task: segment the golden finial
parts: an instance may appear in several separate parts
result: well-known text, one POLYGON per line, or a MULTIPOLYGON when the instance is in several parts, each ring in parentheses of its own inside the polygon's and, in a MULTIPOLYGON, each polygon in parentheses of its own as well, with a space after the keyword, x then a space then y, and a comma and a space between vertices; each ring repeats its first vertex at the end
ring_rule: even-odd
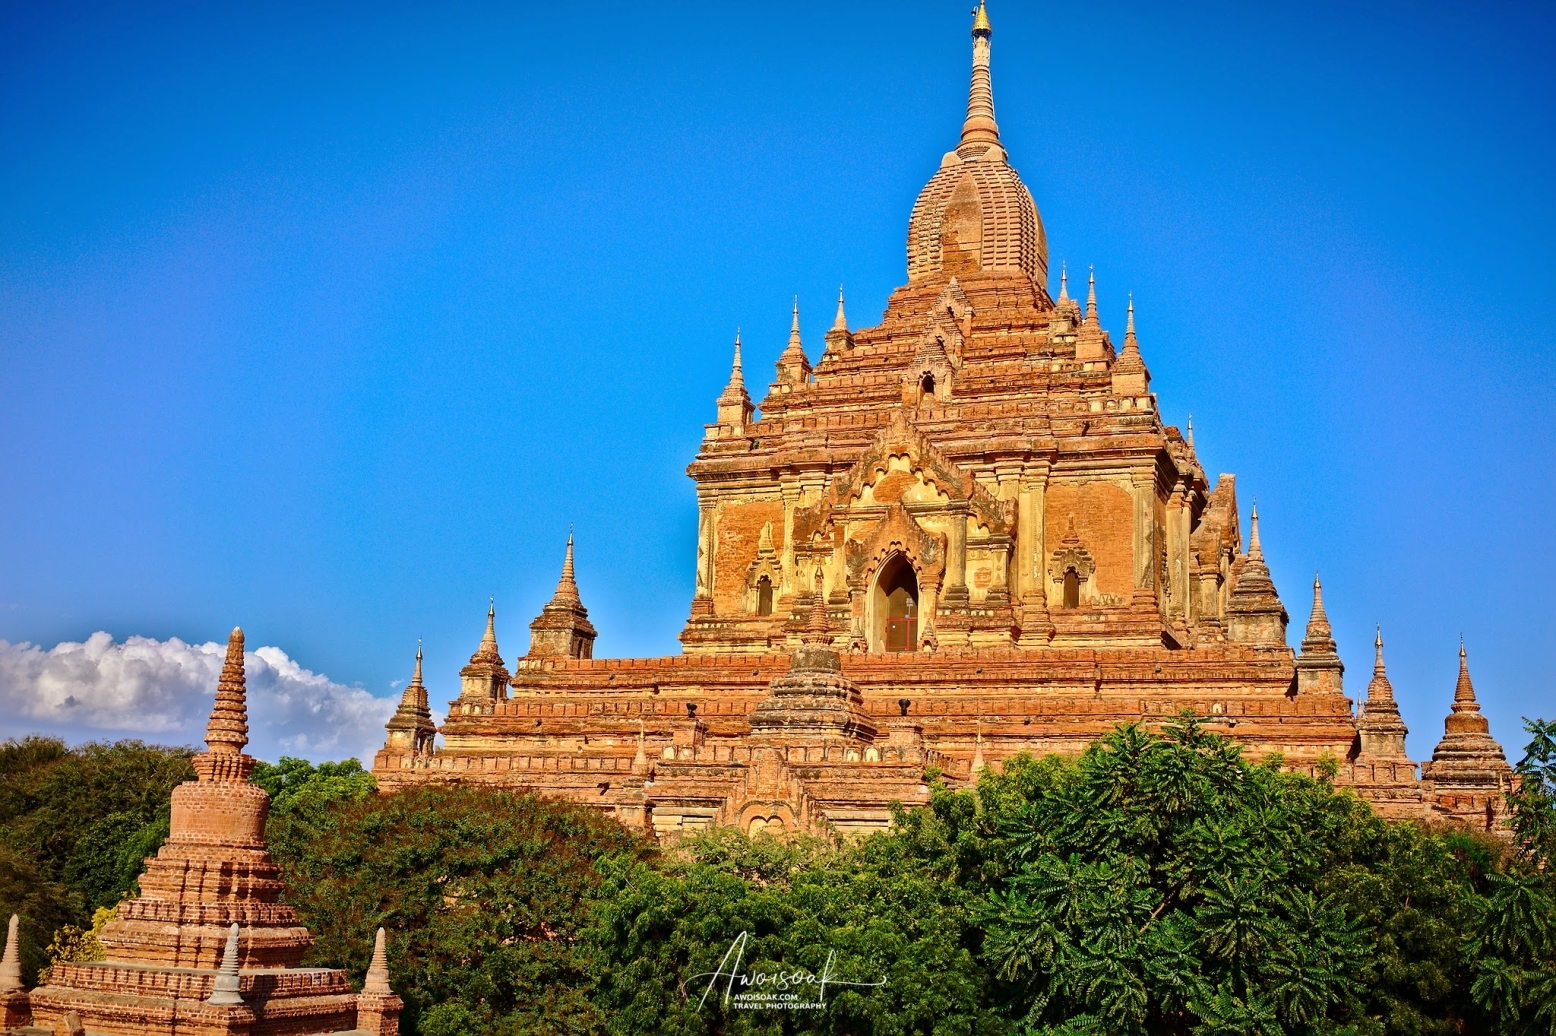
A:
POLYGON ((972 31, 973 35, 992 35, 992 27, 988 17, 984 0, 981 0, 976 11, 972 31))

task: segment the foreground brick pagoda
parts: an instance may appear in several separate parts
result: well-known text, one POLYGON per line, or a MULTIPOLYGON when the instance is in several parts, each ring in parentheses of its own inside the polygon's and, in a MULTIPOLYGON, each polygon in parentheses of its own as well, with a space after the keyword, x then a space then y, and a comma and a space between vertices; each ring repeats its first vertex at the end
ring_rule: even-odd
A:
MULTIPOLYGON (((198 777, 173 791, 170 837, 140 878, 140 895, 119 905, 116 919, 101 930, 104 962, 55 964, 45 985, 22 992, 19 968, 0 966, 0 1031, 123 1036, 295 1036, 327 1033, 396 1036, 401 1002, 389 989, 382 929, 362 993, 354 993, 344 971, 298 966, 313 940, 290 907, 279 902, 282 885, 263 838, 269 803, 267 794, 248 780, 255 761, 242 752, 247 743, 243 635, 233 630, 206 736, 207 750, 193 759, 198 777)), ((12 920, 5 960, 14 959, 17 931, 12 920)))
POLYGON ((974 19, 972 83, 961 137, 914 203, 907 234, 908 283, 893 293, 879 325, 851 331, 842 304, 814 368, 800 339, 798 310, 759 415, 746 387, 738 335, 731 376, 691 468, 700 512, 695 591, 679 657, 593 660, 594 633, 573 576, 571 538, 558 592, 533 623, 529 653, 508 670, 497 647, 494 613, 436 741, 419 667, 373 770, 386 790, 424 781, 469 781, 520 787, 594 804, 630 823, 669 837, 715 824, 865 832, 889 824, 891 802, 925 802, 930 767, 956 784, 1017 751, 1076 753, 1120 721, 1160 721, 1189 708, 1260 756, 1279 751, 1297 769, 1334 759, 1340 783, 1353 786, 1387 814, 1494 823, 1510 771, 1475 702, 1466 667, 1439 751, 1418 777, 1379 654, 1366 706, 1354 715, 1317 581, 1300 655, 1286 645, 1288 616, 1263 558, 1256 511, 1245 550, 1232 475, 1209 482, 1188 435, 1161 421, 1130 305, 1121 346, 1100 324, 1093 276, 1082 307, 1060 273, 1058 298, 1050 297, 1047 244, 1039 211, 1000 143, 989 77, 991 25, 981 5, 974 19))

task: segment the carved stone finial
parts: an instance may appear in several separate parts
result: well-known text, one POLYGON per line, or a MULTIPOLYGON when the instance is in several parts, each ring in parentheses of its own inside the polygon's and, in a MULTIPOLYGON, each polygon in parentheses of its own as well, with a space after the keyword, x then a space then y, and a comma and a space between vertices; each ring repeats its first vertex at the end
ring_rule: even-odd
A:
POLYGON ((213 1005, 235 1005, 244 1003, 240 994, 240 985, 238 959, 239 941, 239 923, 233 922, 230 927, 222 959, 215 980, 212 993, 206 1002, 213 1005))
POLYGON ((9 920, 3 957, 0 957, 0 992, 9 992, 23 989, 19 959, 19 916, 13 913, 9 920))
POLYGON ((645 738, 646 734, 644 721, 639 719, 639 727, 636 750, 631 766, 631 772, 636 775, 646 774, 648 767, 648 762, 646 753, 645 738))
POLYGON ((818 567, 815 575, 813 595, 806 630, 802 638, 805 644, 825 644, 830 641, 828 620, 826 609, 823 574, 818 567))
POLYGON ((386 995, 392 992, 389 981, 386 953, 386 935, 384 927, 379 927, 376 934, 374 950, 362 989, 363 993, 386 995))

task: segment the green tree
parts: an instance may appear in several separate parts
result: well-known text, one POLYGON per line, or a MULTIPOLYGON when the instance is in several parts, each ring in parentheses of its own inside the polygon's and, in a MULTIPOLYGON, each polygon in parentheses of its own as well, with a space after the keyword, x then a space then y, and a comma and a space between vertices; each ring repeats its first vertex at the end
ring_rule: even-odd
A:
POLYGON ((283 756, 277 763, 257 762, 250 779, 270 795, 270 811, 266 834, 273 853, 290 859, 305 855, 311 843, 324 834, 331 826, 331 814, 336 806, 362 799, 376 793, 376 780, 354 759, 316 764, 298 758, 283 756))
POLYGON ((687 841, 665 859, 624 862, 610 870, 584 939, 592 952, 595 999, 611 1033, 740 1033, 961 1034, 1005 1032, 1008 1027, 991 1005, 993 983, 974 953, 964 892, 915 852, 913 840, 879 835, 850 846, 803 838, 787 840, 723 831, 687 841), (836 983, 822 996, 812 984, 795 987, 816 1009, 742 1010, 728 997, 729 980, 715 981, 713 974, 735 968, 731 948, 744 933, 739 970, 744 974, 830 974, 836 983))
POLYGON ((1477 1003, 1495 1016, 1504 1032, 1521 1036, 1556 1036, 1556 880, 1551 872, 1556 835, 1556 723, 1525 721, 1532 738, 1516 770, 1521 784, 1510 798, 1513 811, 1511 824, 1518 849, 1503 872, 1488 875, 1488 894, 1475 904, 1475 921, 1464 940, 1464 953, 1474 973, 1472 991, 1477 1003))
POLYGON ((97 908, 113 906, 134 891, 146 856, 154 854, 167 837, 170 793, 177 784, 194 776, 190 749, 149 746, 137 741, 85 744, 72 749, 56 738, 34 736, 0 743, 0 920, 14 911, 23 917, 21 947, 25 977, 30 983, 46 962, 45 948, 63 926, 88 927, 97 908))
POLYGON ((405 1032, 438 1035, 597 1032, 602 1022, 588 996, 587 962, 577 942, 578 928, 601 883, 597 866, 648 857, 653 847, 593 809, 500 790, 433 785, 388 796, 344 794, 316 811, 306 809, 307 835, 302 838, 289 815, 311 796, 286 797, 284 780, 272 829, 287 828, 271 847, 284 872, 289 899, 316 938, 309 962, 364 974, 379 925, 391 932, 390 969, 394 988, 406 1001, 405 1032))
POLYGON ((976 792, 993 853, 1006 859, 982 869, 997 876, 984 903, 984 956, 1009 988, 1007 1011, 1032 1031, 1067 1028, 1118 1033, 1221 1032, 1329 1032, 1338 1023, 1363 1017, 1360 980, 1374 947, 1370 926, 1321 882, 1328 870, 1355 849, 1376 820, 1365 805, 1320 781, 1285 773, 1276 765, 1250 766, 1232 743, 1185 717, 1155 736, 1134 725, 1118 729, 1072 762, 1011 759, 1002 775, 985 775, 976 792))

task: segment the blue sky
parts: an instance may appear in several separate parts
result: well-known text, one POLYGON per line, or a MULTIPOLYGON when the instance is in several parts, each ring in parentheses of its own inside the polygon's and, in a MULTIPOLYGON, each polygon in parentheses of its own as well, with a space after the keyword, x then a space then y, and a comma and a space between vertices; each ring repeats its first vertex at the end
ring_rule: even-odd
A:
MULTIPOLYGON (((606 655, 669 653, 689 608, 696 508, 685 471, 726 376, 734 328, 744 327, 748 383, 769 381, 797 292, 807 346, 818 355, 840 280, 854 325, 873 324, 904 273, 904 230, 913 198, 957 137, 969 64, 967 1, 929 4, 21 5, 0 6, 0 640, 50 646, 93 634, 218 642, 235 622, 315 675, 390 696, 423 636, 434 699, 452 698, 494 593, 504 654, 523 653, 529 622, 553 588, 569 523, 577 526, 579 581, 606 655)), ((1143 351, 1168 420, 1192 414, 1205 469, 1237 472, 1244 511, 1257 496, 1265 547, 1299 641, 1317 569, 1354 696, 1370 678, 1372 627, 1381 621, 1415 759, 1429 756, 1453 690, 1461 631, 1481 699, 1514 759, 1523 715, 1556 715, 1548 659, 1556 646, 1553 444, 1556 204, 1549 187, 1556 133, 1556 36, 1549 4, 1064 5, 994 2, 993 79, 1002 138, 1043 212, 1053 268, 1096 266, 1103 321, 1118 335, 1132 290, 1143 351)))

